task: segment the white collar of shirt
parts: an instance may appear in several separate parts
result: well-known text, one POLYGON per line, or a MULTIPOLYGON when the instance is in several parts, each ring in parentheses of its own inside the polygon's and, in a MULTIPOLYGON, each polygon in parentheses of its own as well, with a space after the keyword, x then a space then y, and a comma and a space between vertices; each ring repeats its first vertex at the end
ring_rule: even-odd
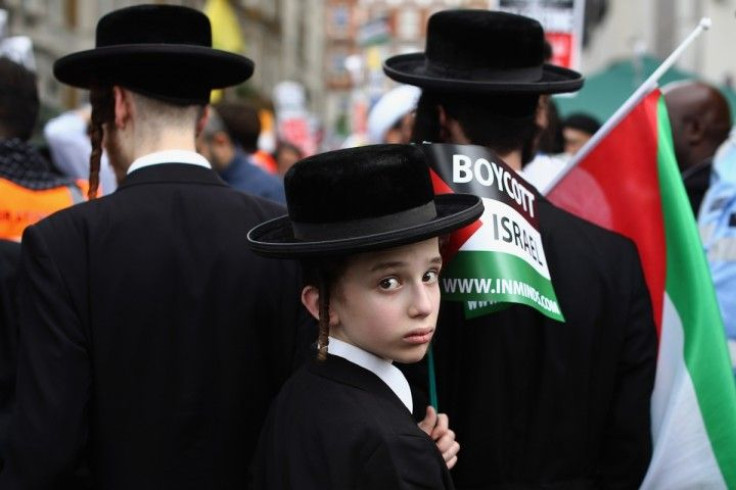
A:
POLYGON ((396 395, 411 413, 413 410, 413 405, 411 391, 408 382, 402 372, 392 364, 392 362, 381 358, 362 349, 353 345, 330 336, 329 338, 328 351, 330 354, 341 357, 370 371, 380 378, 396 395))
POLYGON ((211 169, 209 162, 201 155, 195 152, 184 150, 166 150, 145 155, 135 160, 128 169, 127 175, 139 169, 154 165, 166 163, 179 163, 196 165, 211 169))

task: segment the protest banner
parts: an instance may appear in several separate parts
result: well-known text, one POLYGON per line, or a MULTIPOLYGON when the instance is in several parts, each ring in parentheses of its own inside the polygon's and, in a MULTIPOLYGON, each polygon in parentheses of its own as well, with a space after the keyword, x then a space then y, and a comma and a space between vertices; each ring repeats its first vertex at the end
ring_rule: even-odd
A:
POLYGON ((482 198, 485 210, 479 221, 451 236, 447 254, 451 256, 443 273, 441 288, 445 299, 465 302, 465 313, 468 318, 480 316, 505 307, 509 303, 525 304, 558 321, 564 321, 553 287, 542 243, 536 209, 537 191, 519 176, 496 155, 485 147, 473 145, 425 144, 419 146, 429 158, 436 193, 460 192, 474 194, 482 198))

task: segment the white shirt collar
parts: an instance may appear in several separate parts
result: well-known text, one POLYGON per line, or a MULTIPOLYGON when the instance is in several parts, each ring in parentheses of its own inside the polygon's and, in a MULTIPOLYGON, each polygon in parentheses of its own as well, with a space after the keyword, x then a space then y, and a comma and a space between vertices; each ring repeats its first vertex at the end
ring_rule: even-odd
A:
POLYGON ((145 155, 135 160, 128 169, 127 175, 141 168, 164 163, 179 163, 196 165, 208 168, 212 168, 209 162, 201 155, 195 152, 184 150, 165 150, 145 155))
POLYGON ((356 346, 330 336, 329 338, 328 351, 330 354, 341 357, 372 372, 382 380, 396 395, 411 413, 413 410, 413 405, 411 391, 408 382, 402 372, 392 364, 392 362, 381 358, 356 346))

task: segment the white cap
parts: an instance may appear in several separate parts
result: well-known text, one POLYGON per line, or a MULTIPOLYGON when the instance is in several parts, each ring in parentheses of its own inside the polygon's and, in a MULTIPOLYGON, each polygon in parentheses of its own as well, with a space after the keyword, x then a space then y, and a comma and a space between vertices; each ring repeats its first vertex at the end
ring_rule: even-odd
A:
POLYGON ((0 40, 0 57, 6 57, 14 62, 23 66, 30 71, 36 71, 36 66, 32 42, 30 38, 26 36, 14 36, 0 40))
POLYGON ((368 136, 371 143, 379 144, 384 142, 385 133, 398 121, 405 115, 409 113, 415 109, 421 92, 420 88, 408 85, 401 85, 391 90, 382 96, 376 103, 370 111, 368 118, 367 126, 368 136))

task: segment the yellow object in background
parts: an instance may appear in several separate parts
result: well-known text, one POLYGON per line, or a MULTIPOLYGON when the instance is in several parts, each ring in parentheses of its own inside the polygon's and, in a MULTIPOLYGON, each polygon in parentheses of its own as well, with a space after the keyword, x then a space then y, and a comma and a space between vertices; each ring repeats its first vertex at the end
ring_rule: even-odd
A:
MULTIPOLYGON (((231 4, 229 0, 207 0, 203 10, 209 19, 212 27, 212 43, 214 48, 236 53, 240 54, 244 51, 245 45, 237 13, 231 4)), ((210 99, 211 103, 215 103, 222 99, 222 90, 213 90, 210 99)))

